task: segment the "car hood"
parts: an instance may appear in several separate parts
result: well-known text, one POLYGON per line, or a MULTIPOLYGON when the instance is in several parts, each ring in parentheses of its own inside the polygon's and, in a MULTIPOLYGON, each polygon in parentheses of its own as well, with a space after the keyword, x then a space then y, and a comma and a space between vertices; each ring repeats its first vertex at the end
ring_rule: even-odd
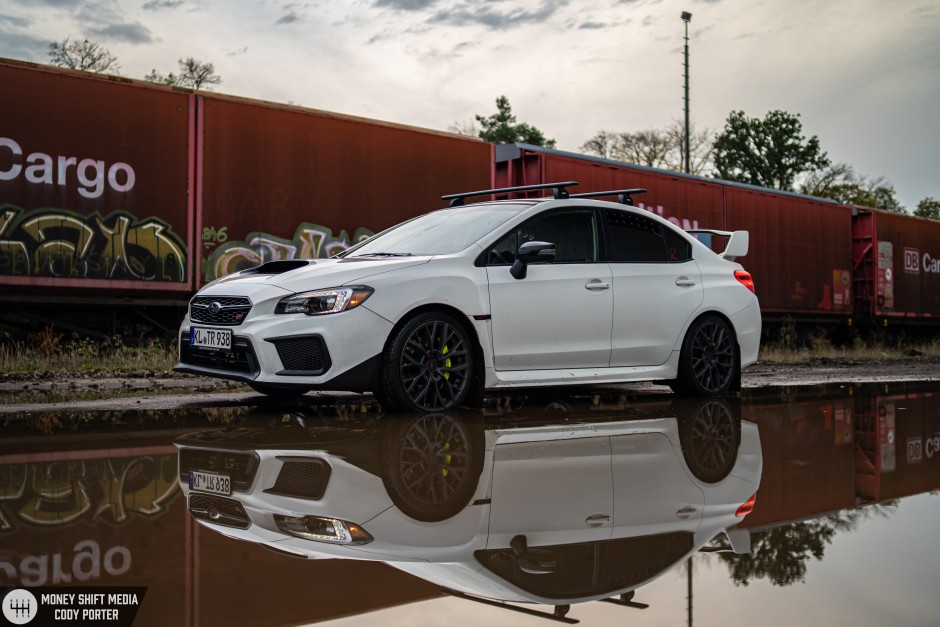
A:
POLYGON ((428 256, 324 259, 309 260, 304 266, 278 271, 278 262, 272 262, 260 267, 232 274, 217 280, 207 285, 236 284, 260 284, 273 285, 294 292, 298 292, 357 283, 376 275, 428 263, 432 257, 428 256), (270 271, 263 270, 270 267, 270 271))

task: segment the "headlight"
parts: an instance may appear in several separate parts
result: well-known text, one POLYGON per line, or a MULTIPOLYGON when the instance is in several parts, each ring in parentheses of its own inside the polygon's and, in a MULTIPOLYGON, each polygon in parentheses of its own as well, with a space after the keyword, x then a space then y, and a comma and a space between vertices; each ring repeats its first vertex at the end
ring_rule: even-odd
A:
POLYGON ((274 515, 275 523, 279 529, 294 536, 314 541, 341 544, 357 545, 366 544, 373 541, 373 537, 358 525, 337 519, 315 516, 293 517, 274 515))
POLYGON ((351 286, 298 293, 283 299, 276 305, 275 314, 289 314, 302 313, 308 315, 318 315, 336 313, 357 307, 369 297, 374 291, 370 286, 351 286))

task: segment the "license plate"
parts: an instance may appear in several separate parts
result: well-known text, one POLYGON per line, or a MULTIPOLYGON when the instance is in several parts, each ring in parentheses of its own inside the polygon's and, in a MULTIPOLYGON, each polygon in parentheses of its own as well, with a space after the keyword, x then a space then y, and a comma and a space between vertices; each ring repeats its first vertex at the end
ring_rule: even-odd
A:
POLYGON ((229 496, 231 493, 231 484, 230 477, 226 475, 196 471, 190 471, 189 476, 189 486, 191 490, 229 496))
POLYGON ((222 350, 230 350, 232 341, 232 331, 229 329, 212 329, 200 327, 191 327, 190 332, 190 346, 202 348, 206 348, 222 350))

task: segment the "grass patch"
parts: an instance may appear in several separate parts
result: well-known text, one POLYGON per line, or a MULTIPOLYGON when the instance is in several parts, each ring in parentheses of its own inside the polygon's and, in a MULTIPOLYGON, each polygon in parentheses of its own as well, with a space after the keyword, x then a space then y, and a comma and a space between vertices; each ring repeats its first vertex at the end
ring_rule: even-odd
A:
POLYGON ((137 370, 160 371, 170 370, 177 361, 177 351, 175 341, 167 344, 152 339, 137 346, 126 345, 120 335, 103 339, 80 337, 77 333, 67 337, 48 326, 41 331, 31 335, 24 341, 8 341, 0 344, 0 372, 8 374, 60 371, 79 373, 98 371, 110 372, 124 370, 137 370))
POLYGON ((780 327, 776 341, 762 343, 759 355, 759 361, 767 363, 795 364, 826 360, 849 362, 863 362, 894 361, 919 357, 940 357, 940 339, 935 338, 931 339, 911 340, 903 336, 867 340, 857 337, 849 343, 838 345, 834 344, 827 332, 820 329, 810 334, 800 334, 792 320, 788 320, 780 327))

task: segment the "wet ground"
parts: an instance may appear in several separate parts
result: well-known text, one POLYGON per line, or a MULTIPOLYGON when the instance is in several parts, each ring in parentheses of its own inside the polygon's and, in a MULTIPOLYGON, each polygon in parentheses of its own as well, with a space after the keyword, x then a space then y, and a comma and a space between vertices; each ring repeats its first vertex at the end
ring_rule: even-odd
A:
POLYGON ((939 614, 940 547, 935 532, 940 516, 940 395, 935 363, 865 372, 791 370, 749 371, 741 399, 680 402, 656 386, 489 395, 482 410, 430 416, 385 415, 369 396, 313 395, 287 405, 234 389, 202 389, 189 380, 181 387, 151 385, 124 398, 4 406, 0 444, 0 575, 4 587, 146 587, 134 625, 293 625, 332 620, 355 625, 539 625, 560 617, 588 624, 790 625, 794 624, 935 625, 939 614), (342 544, 335 518, 372 536, 366 543, 342 544), (227 477, 231 484, 189 491, 190 473, 227 477), (535 616, 476 599, 543 601, 516 605, 543 613, 535 616), (181 469, 175 443, 214 454, 186 458, 181 469), (249 470, 238 465, 239 455, 257 459, 249 470), (752 512, 738 510, 756 492, 752 512))

